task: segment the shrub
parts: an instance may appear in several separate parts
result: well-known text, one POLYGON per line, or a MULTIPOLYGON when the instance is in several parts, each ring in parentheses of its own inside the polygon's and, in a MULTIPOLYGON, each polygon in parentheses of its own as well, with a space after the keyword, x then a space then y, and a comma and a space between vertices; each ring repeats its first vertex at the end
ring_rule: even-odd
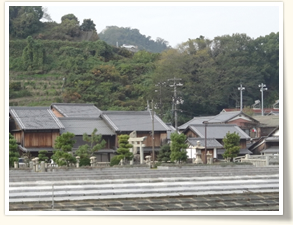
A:
POLYGON ((90 166, 90 159, 86 157, 82 157, 84 158, 80 158, 80 160, 79 165, 82 166, 90 166))
POLYGON ((115 155, 117 156, 112 157, 110 161, 110 166, 118 165, 120 163, 121 157, 119 155, 115 155))

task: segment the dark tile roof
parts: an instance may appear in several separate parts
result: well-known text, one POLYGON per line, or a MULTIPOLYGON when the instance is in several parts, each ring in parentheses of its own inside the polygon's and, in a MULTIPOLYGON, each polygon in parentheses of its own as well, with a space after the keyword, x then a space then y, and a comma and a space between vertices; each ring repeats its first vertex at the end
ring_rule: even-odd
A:
POLYGON ((247 115, 242 112, 238 111, 232 111, 230 112, 222 112, 219 114, 213 117, 213 118, 207 121, 210 123, 225 123, 238 116, 241 116, 246 118, 252 121, 257 122, 258 122, 258 121, 251 117, 247 115))
POLYGON ((70 132, 75 134, 76 135, 82 135, 86 132, 89 136, 90 135, 96 127, 97 131, 98 129, 97 134, 108 135, 115 135, 115 133, 106 123, 106 122, 99 118, 69 118, 63 117, 65 118, 59 118, 59 119, 63 124, 65 128, 61 133, 70 132))
POLYGON ((69 103, 53 103, 50 108, 54 108, 59 112, 65 117, 82 117, 93 118, 97 118, 100 116, 101 112, 101 110, 97 108, 94 104, 87 104, 69 103))
POLYGON ((195 117, 189 121, 185 123, 178 127, 179 130, 183 130, 187 128, 189 125, 196 124, 203 124, 204 121, 207 121, 215 117, 216 116, 204 116, 202 117, 195 117))
MULTIPOLYGON (((223 148, 223 144, 222 146, 216 139, 212 138, 207 138, 207 148, 223 148)), ((197 141, 201 142, 200 143, 200 146, 205 147, 205 138, 188 138, 187 141, 190 145, 195 146, 197 146, 197 141)))
MULTIPOLYGON (((116 131, 151 131, 152 129, 152 120, 150 112, 146 111, 103 111, 102 115, 101 115, 104 120, 116 131)), ((168 131, 172 129, 166 125, 159 117, 155 115, 154 118, 154 130, 157 131, 168 131)))
POLYGON ((32 148, 27 148, 20 145, 17 147, 20 147, 18 148, 24 152, 38 152, 42 150, 45 150, 49 152, 53 152, 55 149, 50 147, 46 147, 32 148))
POLYGON ((54 114, 48 107, 9 107, 9 112, 11 116, 19 126, 21 129, 26 130, 37 130, 56 129, 63 129, 64 127, 63 125, 54 114))
MULTIPOLYGON (((207 138, 211 138, 222 139, 225 137, 228 132, 233 133, 235 132, 239 134, 241 140, 242 139, 250 139, 250 136, 246 134, 243 130, 236 125, 226 124, 208 124, 207 127, 207 138)), ((200 137, 203 138, 205 137, 205 125, 201 124, 199 125, 190 125, 184 132, 188 129, 192 130, 195 133, 200 137)))

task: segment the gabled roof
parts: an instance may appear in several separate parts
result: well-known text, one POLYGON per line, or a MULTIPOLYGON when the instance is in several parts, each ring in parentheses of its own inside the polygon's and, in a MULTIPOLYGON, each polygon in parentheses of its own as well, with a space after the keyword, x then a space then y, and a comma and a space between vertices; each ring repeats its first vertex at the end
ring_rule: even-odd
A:
POLYGON ((90 104, 74 103, 53 103, 52 105, 51 103, 51 108, 54 108, 65 117, 78 117, 97 118, 100 116, 101 112, 101 110, 97 108, 94 104, 90 104))
POLYGON ((90 135, 96 127, 97 131, 97 134, 108 135, 115 135, 115 134, 106 123, 106 122, 99 118, 70 118, 62 117, 64 118, 59 118, 59 119, 63 124, 65 128, 61 133, 64 133, 68 132, 73 133, 76 135, 82 135, 86 132, 89 136, 90 135))
POLYGON ((222 112, 211 119, 207 121, 210 123, 226 123, 233 119, 237 117, 243 117, 252 121, 258 123, 258 121, 242 112, 238 111, 233 111, 229 112, 222 112))
POLYGON ((274 130, 270 131, 272 132, 268 134, 268 137, 278 136, 279 138, 279 126, 277 126, 274 130))
POLYGON ((253 116, 254 119, 260 122, 260 126, 263 127, 275 127, 279 126, 279 115, 271 115, 263 116, 259 115, 257 116, 253 116))
POLYGON ((251 117, 240 111, 231 111, 225 112, 227 111, 223 111, 219 114, 214 116, 212 116, 194 117, 194 118, 184 124, 180 126, 179 125, 179 130, 183 130, 187 128, 190 125, 203 124, 204 121, 207 121, 208 123, 219 124, 226 123, 235 118, 240 117, 247 119, 256 123, 259 123, 259 121, 258 121, 252 117, 251 117))
POLYGON ((11 116, 19 126, 22 130, 41 130, 56 129, 60 130, 61 129, 65 129, 63 125, 48 107, 9 107, 9 112, 11 116))
MULTIPOLYGON (((223 144, 222 146, 216 139, 212 138, 207 138, 206 143, 207 141, 207 148, 223 148, 223 144)), ((200 146, 205 147, 205 138, 188 138, 187 141, 190 145, 195 146, 197 146, 197 141, 201 142, 200 143, 200 146)))
POLYGON ((207 121, 215 117, 216 116, 205 116, 201 117, 195 117, 189 121, 184 124, 183 124, 177 128, 180 130, 183 130, 187 128, 189 125, 198 124, 203 124, 204 121, 207 121))
MULTIPOLYGON (((248 135, 240 128, 236 125, 230 124, 208 124, 207 127, 206 132, 207 130, 207 138, 223 139, 226 135, 228 132, 232 133, 236 132, 240 137, 240 139, 250 139, 249 135, 248 135)), ((199 137, 204 138, 205 136, 205 125, 199 124, 201 125, 193 125, 187 126, 189 127, 182 132, 184 133, 189 129, 191 130, 199 136, 199 137)))
POLYGON ((256 142, 251 145, 248 149, 253 151, 258 147, 264 143, 270 142, 279 143, 279 134, 278 136, 279 127, 276 127, 268 136, 264 136, 259 138, 256 142))
MULTIPOLYGON (((150 131, 152 130, 152 120, 150 112, 146 111, 103 111, 102 115, 101 116, 108 124, 110 126, 116 131, 150 131)), ((172 129, 166 125, 159 117, 155 115, 154 118, 154 131, 168 131, 172 129)))

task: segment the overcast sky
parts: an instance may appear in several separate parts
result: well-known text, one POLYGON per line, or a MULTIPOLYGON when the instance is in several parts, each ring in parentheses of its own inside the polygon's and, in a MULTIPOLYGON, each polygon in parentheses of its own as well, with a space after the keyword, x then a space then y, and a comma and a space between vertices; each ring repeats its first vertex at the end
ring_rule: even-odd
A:
POLYGON ((154 40, 158 37, 162 38, 167 41, 173 47, 189 39, 194 39, 202 35, 207 38, 212 39, 217 36, 228 35, 235 33, 244 33, 253 38, 267 35, 272 32, 280 32, 280 21, 282 25, 282 11, 279 10, 280 3, 233 2, 227 3, 151 3, 152 2, 144 3, 109 3, 54 3, 42 2, 41 5, 46 7, 48 13, 55 22, 60 23, 62 16, 72 13, 77 17, 81 24, 84 19, 92 19, 96 25, 97 32, 99 33, 108 26, 129 27, 133 29, 135 28, 139 30, 141 34, 149 36, 154 40))

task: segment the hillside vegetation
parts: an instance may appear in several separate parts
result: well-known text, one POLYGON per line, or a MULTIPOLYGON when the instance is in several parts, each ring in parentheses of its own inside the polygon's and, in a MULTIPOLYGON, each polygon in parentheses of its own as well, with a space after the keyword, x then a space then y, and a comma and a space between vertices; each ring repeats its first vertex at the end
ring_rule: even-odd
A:
POLYGON ((179 124, 197 115, 208 115, 218 113, 224 108, 239 106, 240 95, 238 88, 241 82, 245 88, 243 95, 243 106, 251 106, 255 100, 260 99, 260 91, 258 85, 262 83, 267 84, 268 90, 264 92, 265 106, 271 106, 279 97, 279 33, 272 33, 265 36, 253 39, 244 34, 236 34, 216 37, 212 40, 207 39, 203 36, 185 41, 175 49, 167 49, 160 53, 154 53, 144 50, 133 53, 121 48, 114 47, 97 38, 87 40, 85 32, 91 32, 91 37, 95 32, 94 25, 90 19, 86 20, 80 27, 75 16, 71 14, 64 16, 61 24, 49 23, 36 23, 39 27, 29 26, 31 33, 24 28, 23 32, 16 29, 22 13, 26 9, 20 8, 16 17, 10 16, 10 37, 9 50, 9 76, 10 82, 9 89, 10 105, 49 105, 54 102, 68 102, 93 103, 102 110, 145 110, 148 100, 154 99, 157 113, 166 121, 171 121, 174 113, 172 100, 174 88, 169 86, 174 83, 169 79, 178 78, 183 85, 177 88, 177 96, 183 99, 184 103, 177 106, 179 117, 179 124), (66 32, 61 26, 70 27, 66 32), (46 29, 51 26, 52 32, 46 29))

